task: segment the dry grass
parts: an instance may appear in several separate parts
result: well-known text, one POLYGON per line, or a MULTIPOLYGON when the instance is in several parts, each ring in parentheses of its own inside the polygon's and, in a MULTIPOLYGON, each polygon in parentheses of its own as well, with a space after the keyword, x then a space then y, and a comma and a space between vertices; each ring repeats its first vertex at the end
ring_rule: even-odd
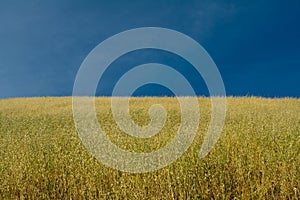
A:
MULTIPOLYGON (((105 166, 92 157, 85 149, 77 135, 72 116, 72 98, 32 98, 28 99, 12 99, 0 101, 0 199, 7 199, 213 199, 300 199, 300 99, 228 98, 228 108, 226 120, 222 135, 212 152, 202 160, 197 157, 210 119, 210 100, 205 98, 199 98, 201 117, 198 133, 193 144, 183 156, 171 165, 155 172, 142 174, 131 174, 120 172, 105 166)), ((169 114, 164 129, 157 135, 149 139, 134 139, 123 133, 118 129, 110 111, 110 98, 98 98, 96 103, 99 120, 103 129, 107 131, 110 139, 124 149, 140 152, 149 152, 164 146, 175 135, 180 123, 180 108, 175 98, 144 98, 131 100, 131 115, 138 125, 144 125, 149 122, 148 109, 153 103, 160 103, 164 105, 169 114)))

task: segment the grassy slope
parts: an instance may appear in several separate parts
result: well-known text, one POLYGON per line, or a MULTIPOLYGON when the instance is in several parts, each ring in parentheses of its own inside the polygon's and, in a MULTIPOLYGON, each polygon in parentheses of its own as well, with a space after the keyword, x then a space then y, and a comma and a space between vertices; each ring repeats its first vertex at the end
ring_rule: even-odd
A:
MULTIPOLYGON (((72 111, 71 98, 33 98, 31 99, 13 99, 0 101, 0 198, 26 198, 35 199, 40 198, 65 199, 76 198, 141 199, 170 199, 175 198, 184 199, 205 198, 231 199, 235 197, 246 199, 253 198, 276 199, 281 198, 300 199, 300 99, 229 98, 226 122, 220 139, 211 153, 201 161, 197 156, 210 118, 210 99, 199 99, 201 114, 199 132, 193 144, 183 156, 171 165, 156 172, 141 174, 127 174, 106 167, 96 160, 86 151, 76 133, 72 117, 72 111)), ((107 131, 110 139, 124 149, 149 152, 159 148, 166 144, 174 136, 180 122, 180 111, 176 99, 169 98, 159 99, 152 98, 136 99, 131 101, 132 105, 131 114, 139 125, 146 125, 149 121, 147 114, 149 106, 154 103, 162 103, 170 114, 162 132, 150 139, 134 139, 124 134, 116 127, 109 109, 110 102, 108 98, 98 98, 97 103, 97 112, 103 129, 107 131)))

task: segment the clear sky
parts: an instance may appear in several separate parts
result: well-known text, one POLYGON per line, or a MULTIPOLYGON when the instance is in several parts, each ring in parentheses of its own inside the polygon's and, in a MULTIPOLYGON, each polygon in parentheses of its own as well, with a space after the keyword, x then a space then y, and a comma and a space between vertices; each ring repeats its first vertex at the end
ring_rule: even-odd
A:
MULTIPOLYGON (((42 96, 71 96, 76 74, 83 60, 94 47, 104 40, 113 35, 129 29, 148 26, 163 27, 179 31, 193 38, 205 48, 216 63, 223 78, 227 95, 240 96, 250 95, 270 97, 282 97, 287 96, 300 97, 300 1, 279 1, 275 0, 257 1, 217 1, 187 0, 160 1, 148 0, 115 1, 93 0, 88 1, 68 0, 29 0, 25 1, 9 0, 0 0, 0 98, 42 96)), ((134 65, 150 62, 157 62, 175 67, 190 64, 170 53, 150 49, 133 52, 120 58, 109 68, 98 89, 97 95, 110 95, 114 84, 124 72, 134 65)), ((161 95, 170 94, 169 90, 153 85, 148 85, 137 91, 136 95, 161 95)), ((188 75, 190 80, 196 83, 201 78, 188 67, 180 73, 188 75)), ((201 95, 207 95, 205 84, 199 83, 195 93, 201 95)))

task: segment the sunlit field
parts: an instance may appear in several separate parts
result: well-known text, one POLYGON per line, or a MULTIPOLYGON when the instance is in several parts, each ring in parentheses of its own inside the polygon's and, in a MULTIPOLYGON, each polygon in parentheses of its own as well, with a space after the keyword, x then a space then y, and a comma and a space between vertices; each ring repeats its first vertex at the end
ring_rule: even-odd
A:
MULTIPOLYGON (((0 100, 0 199, 236 199, 300 199, 300 99, 231 98, 227 98, 227 114, 222 134, 214 148, 205 158, 200 159, 198 155, 210 121, 210 98, 199 98, 200 118, 200 124, 197 135, 193 143, 183 156, 169 166, 154 172, 138 174, 132 174, 118 171, 105 166, 91 155, 84 147, 77 134, 72 115, 72 97, 62 98, 33 98, 0 100)), ((101 126, 111 141, 124 149, 136 152, 151 152, 164 146, 176 135, 180 122, 180 108, 176 98, 134 98, 130 100, 130 114, 137 125, 147 125, 150 121, 148 110, 151 105, 159 103, 164 106, 168 114, 164 128, 156 135, 147 139, 137 139, 123 133, 118 127, 113 118, 110 108, 110 98, 96 98, 97 115, 101 126)))

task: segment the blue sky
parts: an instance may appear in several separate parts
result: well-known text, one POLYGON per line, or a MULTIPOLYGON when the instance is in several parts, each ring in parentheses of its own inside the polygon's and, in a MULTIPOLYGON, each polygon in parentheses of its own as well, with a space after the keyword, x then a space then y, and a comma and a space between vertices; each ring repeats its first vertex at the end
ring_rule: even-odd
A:
MULTIPOLYGON (((199 0, 179 1, 147 1, 143 0, 121 1, 87 1, 67 0, 63 1, 55 0, 48 1, 30 0, 26 1, 2 0, 0 4, 0 98, 42 96, 68 96, 72 95, 73 84, 78 70, 81 64, 90 51, 101 42, 113 35, 129 29, 148 26, 161 27, 177 30, 193 38, 205 48, 216 63, 223 78, 227 95, 238 96, 249 95, 271 97, 282 97, 287 96, 300 97, 300 1, 203 1, 199 0)), ((152 50, 142 50, 120 57, 107 71, 106 76, 101 79, 97 95, 110 95, 115 82, 126 70, 135 65, 154 61, 170 65, 175 68, 181 65, 190 65, 183 60, 170 53, 152 50)), ((193 72, 188 66, 186 71, 180 72, 189 77, 189 81, 198 85, 195 89, 198 95, 207 95, 207 91, 201 77, 193 72)), ((136 95, 158 95, 171 94, 167 89, 153 85, 148 85, 139 89, 136 95)))

